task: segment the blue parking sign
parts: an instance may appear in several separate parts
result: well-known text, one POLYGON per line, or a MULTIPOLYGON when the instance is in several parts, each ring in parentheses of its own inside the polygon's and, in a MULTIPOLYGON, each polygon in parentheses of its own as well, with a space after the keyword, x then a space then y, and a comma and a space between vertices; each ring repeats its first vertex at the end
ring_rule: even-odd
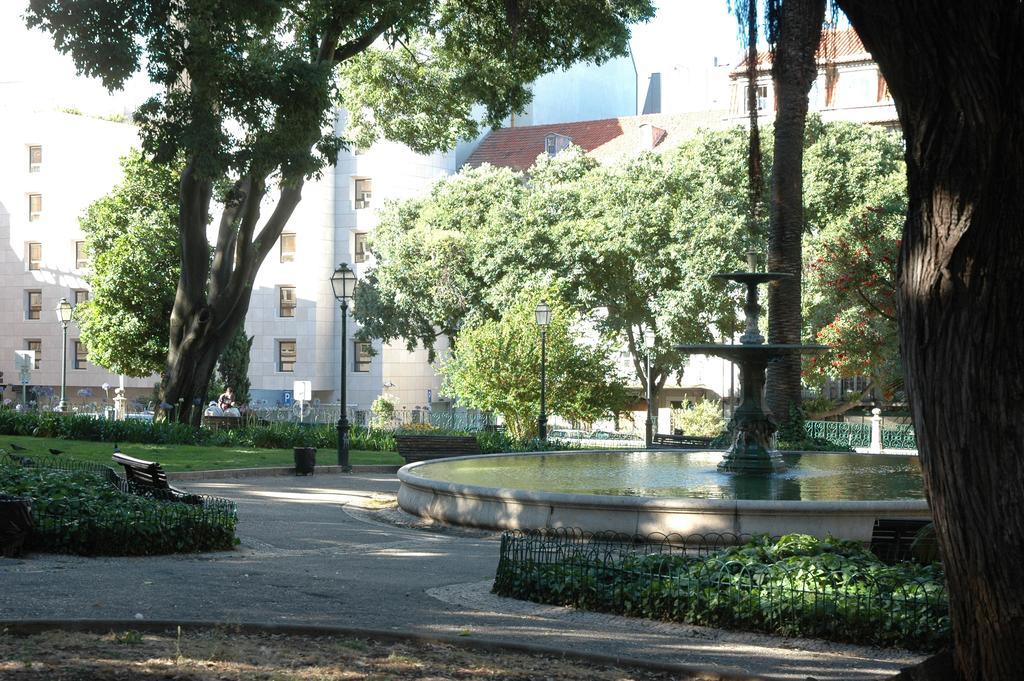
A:
POLYGON ((293 402, 293 396, 291 391, 283 391, 283 404, 286 406, 290 406, 293 402))

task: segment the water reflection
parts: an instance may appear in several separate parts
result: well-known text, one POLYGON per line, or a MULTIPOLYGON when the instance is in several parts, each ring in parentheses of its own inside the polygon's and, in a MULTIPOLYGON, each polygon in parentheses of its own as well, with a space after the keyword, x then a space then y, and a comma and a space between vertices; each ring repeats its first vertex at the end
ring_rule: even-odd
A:
POLYGON ((491 487, 557 492, 654 497, 677 497, 711 499, 785 500, 875 500, 924 498, 920 468, 916 457, 901 456, 823 453, 783 454, 788 470, 766 476, 719 473, 716 468, 722 452, 611 452, 604 453, 540 454, 433 463, 419 467, 416 472, 424 477, 458 483, 491 487))

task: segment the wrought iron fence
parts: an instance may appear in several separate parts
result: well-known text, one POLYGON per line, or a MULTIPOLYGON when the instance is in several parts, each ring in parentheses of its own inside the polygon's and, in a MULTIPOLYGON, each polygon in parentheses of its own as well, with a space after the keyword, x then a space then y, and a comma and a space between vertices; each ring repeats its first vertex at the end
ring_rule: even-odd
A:
MULTIPOLYGON (((462 410, 434 410, 422 409, 400 410, 384 422, 380 422, 369 410, 354 410, 350 408, 348 414, 350 424, 367 427, 373 426, 384 430, 392 430, 410 426, 427 425, 437 428, 473 432, 483 430, 494 425, 493 416, 477 412, 462 410)), ((250 405, 247 414, 247 419, 275 423, 336 424, 340 413, 338 404, 295 404, 288 406, 273 405, 257 403, 250 405)))
POLYGON ((913 426, 909 424, 893 428, 883 428, 881 431, 882 447, 886 449, 917 449, 916 436, 913 426))
POLYGON ((574 530, 550 530, 535 532, 507 531, 502 538, 494 591, 500 595, 540 602, 683 623, 931 650, 941 647, 949 641, 948 600, 943 582, 925 568, 877 566, 870 569, 853 569, 837 560, 831 568, 827 557, 782 560, 768 564, 749 558, 756 549, 728 552, 723 547, 750 538, 732 535, 652 535, 640 538, 611 535, 593 535, 574 530), (916 570, 923 576, 907 579, 916 570))
POLYGON ((805 431, 808 437, 824 439, 841 446, 856 447, 868 447, 871 443, 871 427, 867 424, 827 421, 805 421, 805 431))
POLYGON ((35 526, 26 543, 28 550, 86 555, 147 555, 228 549, 234 545, 234 532, 237 522, 237 510, 233 501, 217 497, 190 494, 182 501, 166 491, 135 484, 119 476, 111 467, 57 456, 25 456, 4 454, 0 464, 32 469, 54 470, 74 474, 85 474, 85 483, 112 486, 126 497, 125 502, 99 507, 83 508, 81 502, 71 499, 50 499, 45 503, 33 502, 32 511, 35 526), (132 498, 146 498, 145 502, 132 502, 132 498))

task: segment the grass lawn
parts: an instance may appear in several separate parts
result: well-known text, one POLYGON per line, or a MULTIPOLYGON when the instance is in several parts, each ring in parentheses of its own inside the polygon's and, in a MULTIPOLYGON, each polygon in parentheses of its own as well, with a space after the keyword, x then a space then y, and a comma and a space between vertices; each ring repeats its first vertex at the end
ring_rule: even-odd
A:
MULTIPOLYGON (((242 468, 294 466, 293 450, 289 449, 263 449, 203 446, 119 443, 122 453, 139 458, 160 462, 167 471, 189 471, 242 468)), ((47 455, 50 448, 63 450, 62 456, 112 466, 113 443, 41 438, 26 436, 0 436, 0 449, 14 453, 9 444, 14 443, 29 450, 26 455, 47 455)), ((405 461, 395 452, 383 452, 359 450, 350 450, 350 462, 354 465, 374 464, 379 465, 401 465, 405 461)), ((323 465, 335 464, 337 460, 335 450, 318 450, 317 463, 323 465)))

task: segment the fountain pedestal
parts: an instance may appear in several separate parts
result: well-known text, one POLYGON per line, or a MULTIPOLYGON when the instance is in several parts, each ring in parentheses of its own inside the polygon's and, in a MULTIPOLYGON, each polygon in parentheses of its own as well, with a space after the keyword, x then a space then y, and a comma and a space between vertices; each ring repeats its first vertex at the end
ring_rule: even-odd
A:
POLYGON ((748 474, 765 474, 784 470, 785 466, 779 453, 770 449, 771 436, 777 431, 778 425, 764 409, 763 396, 767 367, 770 362, 794 352, 814 352, 825 350, 825 346, 795 344, 766 344, 758 329, 758 316, 760 311, 757 288, 759 284, 791 277, 788 273, 731 272, 713 276, 742 283, 748 287, 744 309, 746 317, 746 328, 739 344, 700 344, 675 346, 683 353, 719 356, 737 365, 740 371, 741 387, 741 402, 733 415, 728 429, 732 437, 731 444, 718 466, 720 471, 748 474))

